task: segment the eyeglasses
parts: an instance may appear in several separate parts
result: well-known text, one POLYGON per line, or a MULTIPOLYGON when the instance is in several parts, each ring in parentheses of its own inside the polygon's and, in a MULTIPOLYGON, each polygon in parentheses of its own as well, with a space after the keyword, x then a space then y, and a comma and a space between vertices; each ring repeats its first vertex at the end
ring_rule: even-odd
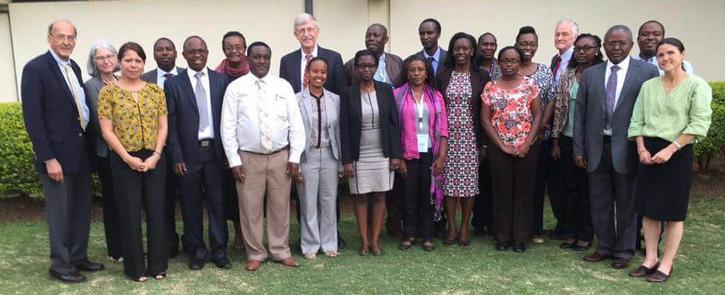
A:
POLYGON ((591 46, 586 46, 582 47, 576 46, 574 48, 574 52, 578 52, 580 51, 587 52, 598 48, 599 47, 591 46))
POLYGON ((513 60, 500 60, 498 61, 499 65, 511 65, 520 64, 520 61, 515 59, 513 60))
POLYGON ((359 64, 355 66, 362 69, 373 69, 377 67, 375 64, 359 64))
POLYGON ((243 52, 245 49, 245 47, 241 45, 236 45, 238 46, 227 46, 223 47, 224 52, 225 51, 228 51, 233 52, 231 51, 243 52))
POLYGON ((98 56, 94 57, 95 61, 100 62, 106 61, 110 61, 116 58, 116 56, 112 54, 108 54, 110 55, 100 56, 98 56))
POLYGON ((64 41, 71 42, 75 42, 77 38, 77 36, 75 35, 64 35, 61 34, 57 35, 50 35, 52 38, 58 42, 62 42, 64 41))

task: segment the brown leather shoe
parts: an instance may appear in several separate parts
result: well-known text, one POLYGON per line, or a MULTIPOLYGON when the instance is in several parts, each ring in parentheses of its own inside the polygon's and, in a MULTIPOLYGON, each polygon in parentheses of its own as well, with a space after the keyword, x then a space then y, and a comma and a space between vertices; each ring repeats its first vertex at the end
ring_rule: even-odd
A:
POLYGON ((255 271, 260 268, 262 261, 254 260, 250 260, 246 262, 245 268, 246 270, 251 272, 255 271))
POLYGON ((673 270, 673 268, 671 268, 669 274, 666 274, 658 270, 655 270, 653 274, 648 275, 646 279, 648 282, 657 283, 662 283, 667 281, 672 274, 673 270))
POLYGON ((659 263, 657 263, 651 268, 649 268, 643 265, 641 265, 635 270, 629 273, 630 278, 631 277, 640 278, 648 276, 653 273, 655 272, 659 265, 659 263))
POLYGON ((594 253, 583 257, 583 260, 587 262, 599 262, 611 258, 611 255, 602 255, 597 252, 594 253))
POLYGON ((615 258, 612 263, 612 267, 615 269, 624 269, 629 267, 629 265, 630 259, 616 258, 615 258))
POLYGON ((277 261, 276 262, 281 264, 285 266, 294 268, 299 267, 299 264, 291 257, 290 257, 277 261))

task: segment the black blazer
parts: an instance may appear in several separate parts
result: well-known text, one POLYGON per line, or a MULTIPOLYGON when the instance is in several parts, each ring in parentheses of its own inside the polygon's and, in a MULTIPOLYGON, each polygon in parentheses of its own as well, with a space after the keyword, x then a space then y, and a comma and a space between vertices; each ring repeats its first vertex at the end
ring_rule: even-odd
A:
MULTIPOLYGON (((166 80, 164 90, 167 103, 169 130, 167 152, 172 164, 185 163, 188 170, 195 170, 198 164, 199 156, 198 128, 199 124, 198 108, 192 85, 187 71, 183 71, 176 76, 166 80)), ((219 165, 225 165, 226 159, 221 139, 220 126, 222 103, 226 88, 230 81, 226 75, 207 69, 209 77, 209 86, 214 134, 214 149, 219 165)))
MULTIPOLYGON (((472 69, 470 76, 472 91, 471 104, 473 121, 477 146, 479 148, 486 144, 487 140, 486 136, 483 131, 481 116, 482 101, 481 96, 485 84, 490 81, 489 74, 485 71, 479 71, 476 69, 472 69)), ((444 67, 438 74, 435 79, 435 86, 443 96, 447 110, 448 108, 448 98, 446 95, 446 90, 449 84, 452 73, 451 69, 444 67)))
MULTIPOLYGON (((34 165, 38 173, 47 173, 44 161, 55 158, 61 164, 64 174, 75 175, 91 172, 91 164, 92 146, 95 137, 91 134, 83 131, 79 121, 79 114, 75 101, 62 73, 52 54, 48 52, 33 59, 24 66, 22 74, 21 87, 22 106, 25 126, 31 140, 35 157, 34 165)), ((71 66, 78 80, 78 85, 84 85, 80 79, 81 73, 79 66, 71 59, 71 66)), ((86 98, 86 104, 90 105, 86 98)))
MULTIPOLYGON (((359 160, 362 117, 360 84, 353 84, 342 92, 340 99, 340 126, 341 144, 342 164, 348 164, 359 160)), ((402 153, 399 124, 398 112, 391 86, 390 85, 375 81, 375 87, 380 116, 381 126, 381 137, 383 153, 385 157, 396 159, 401 159, 402 153)))
MULTIPOLYGON (((141 77, 142 80, 150 83, 157 84, 157 78, 158 68, 156 68, 143 74, 141 77)), ((181 74, 185 69, 186 68, 176 67, 177 73, 177 74, 181 74)))
MULTIPOLYGON (((448 52, 442 48, 440 48, 440 55, 438 65, 433 78, 435 78, 446 68, 445 64, 447 57, 448 52)), ((418 52, 414 54, 413 54, 406 58, 403 64, 407 64, 410 60, 416 57, 420 58, 424 60, 426 59, 423 50, 422 50, 418 52)))
MULTIPOLYGON (((342 93, 347 85, 341 56, 339 53, 332 50, 326 49, 318 45, 317 56, 325 59, 328 64, 327 80, 324 86, 324 88, 329 90, 336 94, 342 93)), ((299 93, 302 89, 300 71, 302 55, 300 49, 298 49, 282 57, 280 64, 279 76, 290 83, 295 93, 299 93)))

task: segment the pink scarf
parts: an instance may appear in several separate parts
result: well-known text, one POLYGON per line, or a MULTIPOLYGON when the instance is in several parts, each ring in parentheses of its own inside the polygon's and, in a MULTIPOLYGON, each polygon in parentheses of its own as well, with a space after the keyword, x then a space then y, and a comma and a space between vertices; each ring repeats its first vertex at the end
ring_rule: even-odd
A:
POLYGON ((228 75, 229 77, 236 78, 240 77, 249 73, 249 66, 248 61, 246 56, 242 56, 241 64, 241 68, 234 68, 229 66, 227 58, 226 60, 225 58, 215 70, 217 72, 228 75))

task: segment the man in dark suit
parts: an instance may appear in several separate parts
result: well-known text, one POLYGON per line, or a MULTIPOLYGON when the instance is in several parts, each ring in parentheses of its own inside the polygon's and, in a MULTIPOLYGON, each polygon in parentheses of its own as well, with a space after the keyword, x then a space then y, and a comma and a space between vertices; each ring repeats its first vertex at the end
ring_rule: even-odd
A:
POLYGON ((324 88, 337 94, 341 93, 346 86, 346 83, 341 55, 338 52, 320 47, 317 43, 319 35, 319 27, 315 18, 307 13, 304 13, 297 16, 294 21, 294 34, 301 46, 300 50, 293 51, 282 57, 280 64, 279 76, 289 82, 292 86, 295 93, 300 92, 304 87, 304 71, 307 61, 314 57, 323 57, 328 63, 328 78, 324 88))
POLYGON ((226 251, 228 237, 224 212, 223 183, 226 161, 220 135, 220 119, 223 96, 229 81, 227 77, 207 68, 208 49, 204 40, 197 36, 191 36, 184 42, 182 54, 190 67, 177 76, 167 80, 164 86, 169 116, 169 143, 167 147, 173 166, 174 173, 178 175, 183 223, 184 227, 183 243, 190 260, 189 268, 193 270, 201 270, 205 262, 211 259, 217 267, 227 269, 231 267, 226 251), (203 199, 207 204, 210 251, 205 246, 203 233, 203 199))
MULTIPOLYGON (((185 69, 176 66, 175 63, 177 56, 175 45, 171 40, 165 37, 160 37, 154 44, 153 48, 155 61, 157 64, 157 68, 143 74, 141 79, 147 82, 157 84, 163 89, 165 85, 165 81, 182 73, 185 69)), ((175 220, 176 214, 176 200, 179 199, 179 191, 175 174, 168 173, 166 180, 166 224, 168 255, 172 258, 178 255, 179 236, 176 231, 176 224, 175 220)), ((167 164, 167 171, 172 171, 173 167, 173 163, 171 163, 171 157, 167 157, 166 166, 167 164)), ((167 149, 164 154, 169 154, 167 149)))
POLYGON ((633 183, 638 161, 635 144, 626 138, 634 105, 643 82, 659 75, 656 67, 630 57, 633 41, 632 33, 628 27, 616 24, 607 31, 604 40, 604 48, 609 61, 592 67, 585 71, 581 80, 576 102, 574 133, 574 150, 575 162, 579 167, 587 169, 589 176, 590 200, 593 225, 598 244, 596 252, 583 258, 587 262, 597 262, 610 258, 614 259, 612 266, 617 269, 627 268, 635 250, 636 228, 636 215, 634 211, 633 183))
MULTIPOLYGON (((406 62, 413 57, 416 56, 427 60, 433 69, 434 78, 444 66, 444 63, 447 57, 447 51, 442 48, 437 44, 441 33, 441 24, 435 19, 429 18, 424 20, 423 20, 419 26, 418 32, 423 49, 419 52, 412 55, 406 58, 406 62)), ((431 79, 432 82, 435 79, 431 79)))
MULTIPOLYGON (((328 63, 327 79, 324 88, 336 94, 340 94, 347 87, 341 55, 338 52, 320 47, 317 43, 320 29, 316 20, 311 14, 303 13, 294 18, 294 34, 301 46, 300 50, 293 51, 282 57, 280 64, 279 77, 290 83, 295 93, 298 93, 305 88, 305 79, 304 74, 307 62, 314 57, 323 57, 328 63)), ((292 186, 292 198, 296 200, 295 205, 298 219, 300 215, 299 199, 296 190, 296 186, 292 186)), ((345 243, 344 239, 338 234, 338 240, 339 248, 344 247, 345 243)), ((340 197, 338 194, 338 222, 340 217, 339 207, 340 197)))
MULTIPOLYGON (((396 88, 402 85, 406 79, 403 70, 403 61, 399 56, 385 51, 385 46, 389 39, 387 28, 381 24, 376 23, 369 26, 365 35, 365 42, 366 48, 377 55, 379 62, 378 68, 374 76, 374 80, 388 84, 396 88)), ((344 64, 345 73, 348 85, 356 83, 359 79, 355 70, 354 63, 354 57, 344 64)))
POLYGON ((91 159, 95 138, 86 132, 90 118, 90 114, 79 67, 70 57, 76 43, 77 31, 73 24, 65 19, 53 22, 49 27, 47 39, 50 47, 49 51, 29 61, 23 69, 21 87, 22 103, 25 125, 32 143, 35 156, 35 168, 38 173, 43 189, 49 233, 51 265, 49 272, 50 277, 65 282, 82 282, 86 278, 79 271, 99 271, 105 267, 101 264, 88 261, 87 251, 90 223, 91 189, 91 159))

